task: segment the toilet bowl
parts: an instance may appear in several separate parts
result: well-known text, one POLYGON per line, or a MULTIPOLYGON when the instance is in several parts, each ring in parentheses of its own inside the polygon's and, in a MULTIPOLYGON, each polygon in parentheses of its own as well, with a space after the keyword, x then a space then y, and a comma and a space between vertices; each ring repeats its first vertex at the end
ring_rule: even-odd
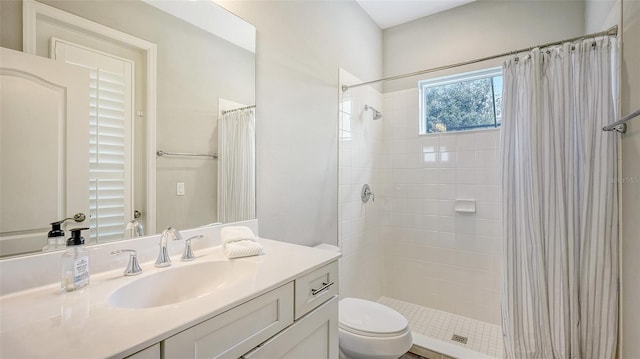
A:
MULTIPOLYGON (((344 298, 339 301, 339 354, 341 359, 396 359, 403 355, 412 347, 413 339, 407 319, 396 311, 382 304, 358 298, 344 298)), ((315 247, 320 249, 339 252, 339 247, 326 244, 322 244, 315 247)))
POLYGON ((397 359, 408 351, 412 345, 412 335, 406 318, 391 308, 375 302, 356 298, 344 298, 339 301, 339 345, 341 358, 360 359, 397 359))

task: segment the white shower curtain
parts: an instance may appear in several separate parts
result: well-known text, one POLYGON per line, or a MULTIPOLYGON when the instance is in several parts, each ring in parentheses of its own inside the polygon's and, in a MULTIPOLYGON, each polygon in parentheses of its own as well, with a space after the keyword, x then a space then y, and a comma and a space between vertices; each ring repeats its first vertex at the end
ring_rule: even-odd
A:
POLYGON ((616 351, 618 305, 618 233, 617 148, 619 134, 600 130, 603 126, 617 119, 618 46, 616 38, 606 38, 547 49, 535 49, 518 60, 511 58, 504 65, 504 106, 501 141, 502 156, 504 266, 502 308, 502 322, 507 358, 589 358, 600 359, 613 358, 616 351))
POLYGON ((218 221, 224 223, 233 222, 255 218, 255 117, 253 109, 246 109, 227 112, 219 118, 218 125, 219 140, 218 163, 218 221))

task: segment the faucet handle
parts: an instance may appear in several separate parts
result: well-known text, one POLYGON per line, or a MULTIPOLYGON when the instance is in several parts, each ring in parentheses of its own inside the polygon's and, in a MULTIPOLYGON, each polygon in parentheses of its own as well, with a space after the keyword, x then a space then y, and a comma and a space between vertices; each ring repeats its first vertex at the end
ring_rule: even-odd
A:
POLYGON ((182 261, 191 261, 195 259, 196 257, 193 252, 191 246, 191 240, 194 239, 199 239, 205 237, 202 235, 196 235, 186 239, 184 252, 181 258, 182 261))
POLYGON ((124 276, 132 276, 140 274, 142 271, 137 258, 137 254, 136 250, 126 249, 119 250, 113 251, 112 250, 111 255, 115 255, 128 252, 130 255, 128 264, 124 271, 124 276))

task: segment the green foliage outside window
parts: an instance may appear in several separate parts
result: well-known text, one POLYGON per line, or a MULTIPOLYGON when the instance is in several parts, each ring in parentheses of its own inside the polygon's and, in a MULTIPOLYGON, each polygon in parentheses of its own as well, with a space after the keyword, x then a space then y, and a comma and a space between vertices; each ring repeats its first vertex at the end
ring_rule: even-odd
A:
POLYGON ((431 81, 421 84, 423 101, 423 119, 426 120, 425 133, 447 132, 486 128, 495 128, 499 126, 501 121, 502 93, 502 75, 493 70, 490 74, 480 77, 475 73, 465 79, 465 75, 458 76, 456 81, 438 82, 431 81))

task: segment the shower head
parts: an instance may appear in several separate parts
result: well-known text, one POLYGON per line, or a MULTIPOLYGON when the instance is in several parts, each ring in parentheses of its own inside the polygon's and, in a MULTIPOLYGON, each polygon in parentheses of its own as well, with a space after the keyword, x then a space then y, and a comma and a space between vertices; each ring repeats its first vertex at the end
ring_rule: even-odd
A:
POLYGON ((377 110, 371 106, 365 104, 365 108, 364 106, 365 111, 372 110, 373 112, 373 120, 377 120, 381 118, 382 117, 382 113, 377 110))

